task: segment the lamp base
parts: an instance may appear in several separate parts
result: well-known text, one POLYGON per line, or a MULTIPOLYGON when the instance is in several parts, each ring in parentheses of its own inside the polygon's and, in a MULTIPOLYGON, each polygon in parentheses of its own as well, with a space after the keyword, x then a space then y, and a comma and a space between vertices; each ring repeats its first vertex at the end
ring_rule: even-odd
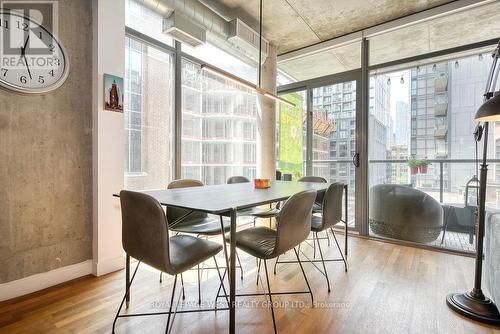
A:
POLYGON ((465 293, 455 293, 447 295, 446 300, 447 304, 450 308, 464 316, 477 321, 493 325, 500 326, 500 314, 494 302, 486 297, 483 296, 478 298, 472 295, 470 291, 465 293))

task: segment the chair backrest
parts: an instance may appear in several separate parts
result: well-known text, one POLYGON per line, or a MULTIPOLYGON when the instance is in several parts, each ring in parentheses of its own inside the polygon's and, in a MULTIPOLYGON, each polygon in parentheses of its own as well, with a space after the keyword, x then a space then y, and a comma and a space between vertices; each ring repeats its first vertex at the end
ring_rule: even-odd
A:
MULTIPOLYGON (((180 179, 171 182, 168 184, 167 189, 185 188, 192 187, 199 187, 205 185, 201 181, 190 179, 180 179)), ((167 207, 167 220, 169 225, 173 223, 178 219, 187 214, 190 210, 172 207, 167 207)), ((197 212, 195 211, 185 218, 184 222, 194 221, 206 218, 208 214, 201 212, 197 212)))
POLYGON ((250 182, 251 181, 247 178, 243 176, 232 176, 227 179, 227 184, 244 183, 250 182))
MULTIPOLYGON (((323 183, 327 183, 327 181, 325 178, 317 176, 303 176, 296 181, 301 182, 308 182, 323 183)), ((324 196, 324 192, 318 192, 317 195, 315 202, 321 205, 322 205, 324 196)))
POLYGON ((325 178, 317 176, 304 176, 300 178, 299 177, 298 182, 310 182, 323 183, 327 183, 327 181, 325 178))
POLYGON ((322 223, 321 230, 331 227, 335 225, 340 222, 342 218, 343 198, 344 188, 344 184, 340 183, 332 183, 324 193, 323 203, 322 218, 322 223))
POLYGON ((122 190, 120 193, 120 197, 122 220, 122 242, 125 252, 132 257, 157 269, 163 271, 170 273, 169 243, 168 232, 164 211, 159 202, 151 196, 137 192, 122 190))
POLYGON ((276 246, 273 253, 277 256, 293 248, 305 240, 309 235, 311 227, 312 208, 316 194, 315 190, 306 190, 292 196, 285 202, 277 218, 277 235, 276 246))

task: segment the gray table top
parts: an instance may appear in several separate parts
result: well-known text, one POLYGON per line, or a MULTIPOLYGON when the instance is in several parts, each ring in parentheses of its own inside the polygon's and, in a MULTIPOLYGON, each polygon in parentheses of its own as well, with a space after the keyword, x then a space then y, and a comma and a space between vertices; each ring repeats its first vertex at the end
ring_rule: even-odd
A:
POLYGON ((318 191, 323 191, 329 187, 330 183, 299 182, 287 181, 272 181, 269 189, 255 189, 253 183, 246 183, 215 185, 199 187, 151 190, 140 191, 155 198, 163 205, 172 206, 215 214, 220 214, 234 209, 239 210, 284 200, 297 193, 306 190, 312 189, 318 191))

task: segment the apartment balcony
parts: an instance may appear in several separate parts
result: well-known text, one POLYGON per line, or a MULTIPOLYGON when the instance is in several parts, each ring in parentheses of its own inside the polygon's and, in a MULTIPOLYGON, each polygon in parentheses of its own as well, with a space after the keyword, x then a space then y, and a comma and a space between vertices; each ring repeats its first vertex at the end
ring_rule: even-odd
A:
MULTIPOLYGON (((372 171, 401 168, 406 167, 406 173, 398 176, 390 175, 384 177, 377 174, 378 180, 370 180, 370 187, 380 184, 399 184, 419 190, 433 198, 442 205, 444 217, 442 231, 437 239, 426 244, 430 246, 462 252, 471 253, 475 252, 475 211, 478 186, 477 182, 469 182, 477 174, 476 168, 476 159, 442 159, 428 159, 429 165, 426 174, 419 173, 412 176, 407 165, 407 160, 394 159, 374 160, 369 160, 369 175, 372 176, 372 171)), ((500 183, 495 182, 494 173, 490 172, 488 180, 488 189, 486 199, 488 212, 497 210, 500 204, 500 183)), ((500 166, 500 159, 490 159, 488 163, 490 171, 494 171, 496 166, 500 166)), ((376 235, 373 231, 369 233, 376 235)))
POLYGON ((436 93, 440 93, 447 92, 448 86, 448 78, 446 74, 444 73, 442 73, 438 75, 435 80, 435 87, 434 89, 436 93))
POLYGON ((436 103, 434 106, 434 116, 438 117, 442 117, 447 115, 448 107, 448 103, 446 102, 442 103, 436 103))
POLYGON ((439 128, 441 129, 436 129, 434 133, 434 137, 438 139, 446 139, 447 135, 447 129, 445 128, 439 128))

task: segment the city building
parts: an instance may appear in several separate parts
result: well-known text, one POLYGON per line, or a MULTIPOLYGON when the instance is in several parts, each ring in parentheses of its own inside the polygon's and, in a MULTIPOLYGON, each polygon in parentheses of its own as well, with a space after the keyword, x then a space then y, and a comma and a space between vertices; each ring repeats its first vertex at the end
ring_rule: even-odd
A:
POLYGON ((237 85, 208 72, 200 72, 199 66, 186 61, 183 65, 183 96, 182 164, 182 177, 200 180, 207 185, 225 183, 228 178, 233 175, 243 175, 251 179, 256 177, 256 117, 258 102, 256 94, 242 89, 237 85))

